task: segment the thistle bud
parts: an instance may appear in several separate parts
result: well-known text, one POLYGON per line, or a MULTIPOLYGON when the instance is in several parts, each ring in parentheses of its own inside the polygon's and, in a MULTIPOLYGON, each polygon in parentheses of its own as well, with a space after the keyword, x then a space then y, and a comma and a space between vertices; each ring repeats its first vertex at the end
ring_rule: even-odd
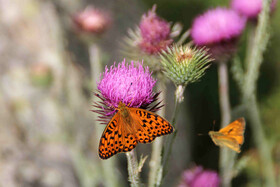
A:
POLYGON ((181 85, 185 86, 190 83, 196 82, 197 81, 203 76, 205 71, 209 66, 209 62, 213 61, 212 60, 207 53, 207 49, 206 51, 205 48, 198 49, 194 48, 192 48, 188 45, 184 45, 186 46, 173 46, 172 48, 168 48, 168 50, 167 51, 162 53, 161 58, 161 62, 163 66, 165 75, 176 85, 181 85))

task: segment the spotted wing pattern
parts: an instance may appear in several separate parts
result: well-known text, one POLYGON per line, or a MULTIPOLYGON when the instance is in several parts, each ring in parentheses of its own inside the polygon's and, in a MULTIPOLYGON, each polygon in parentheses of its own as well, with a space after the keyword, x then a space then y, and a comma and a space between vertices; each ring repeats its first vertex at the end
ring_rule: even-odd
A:
POLYGON ((168 121, 156 114, 146 110, 137 108, 129 108, 133 119, 137 120, 136 126, 137 130, 136 137, 139 142, 142 143, 149 143, 153 141, 156 137, 172 133, 174 129, 173 127, 168 121))
POLYGON ((148 143, 154 140, 156 137, 172 133, 174 129, 170 123, 166 120, 158 115, 146 110, 137 108, 133 108, 125 107, 125 110, 129 112, 130 120, 122 119, 121 111, 118 111, 108 124, 104 131, 100 140, 99 149, 99 156, 103 159, 107 159, 116 154, 120 152, 126 152, 130 151, 136 147, 137 143, 148 143), (126 121, 130 121, 128 125, 126 121))
POLYGON ((132 133, 127 133, 124 128, 123 122, 121 119, 120 114, 118 111, 108 124, 103 133, 100 140, 99 149, 99 154, 100 158, 105 159, 107 159, 116 154, 120 152, 126 152, 130 151, 135 148, 136 144, 137 146, 137 141, 135 135, 132 133))

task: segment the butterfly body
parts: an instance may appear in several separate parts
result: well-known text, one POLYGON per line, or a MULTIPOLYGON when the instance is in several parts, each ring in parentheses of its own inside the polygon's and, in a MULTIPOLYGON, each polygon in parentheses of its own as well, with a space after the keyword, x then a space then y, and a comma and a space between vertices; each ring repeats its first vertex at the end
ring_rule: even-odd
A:
POLYGON ((138 108, 128 107, 124 103, 120 102, 118 107, 117 112, 112 118, 106 127, 104 131, 100 140, 99 149, 99 155, 101 159, 106 159, 120 152, 126 152, 130 151, 135 148, 138 143, 149 143, 159 136, 171 133, 173 132, 173 128, 171 124, 166 120, 158 115, 146 110, 138 108))
POLYGON ((224 146, 229 148, 239 153, 240 152, 240 148, 244 141, 245 121, 245 119, 243 118, 238 118, 238 119, 231 123, 227 126, 221 129, 217 132, 218 131, 211 131, 210 130, 209 135, 213 141, 217 146, 224 146))
POLYGON ((119 115, 120 113, 120 118, 122 119, 124 124, 126 125, 128 130, 130 130, 131 133, 135 132, 130 128, 133 128, 133 124, 132 126, 133 122, 134 122, 130 112, 129 113, 129 108, 124 105, 126 104, 120 103, 118 109, 119 115))

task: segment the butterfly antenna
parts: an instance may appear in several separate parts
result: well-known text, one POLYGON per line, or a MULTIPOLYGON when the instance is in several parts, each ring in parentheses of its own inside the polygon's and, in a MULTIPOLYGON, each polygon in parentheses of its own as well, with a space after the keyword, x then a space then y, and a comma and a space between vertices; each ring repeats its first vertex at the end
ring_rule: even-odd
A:
POLYGON ((214 128, 216 124, 216 120, 213 121, 212 129, 214 132, 214 128))
MULTIPOLYGON (((128 105, 129 107, 134 98, 134 95, 128 105)), ((133 83, 131 81, 130 87, 129 85, 129 89, 130 89, 133 83)))
POLYGON ((132 82, 131 82, 127 90, 125 96, 124 94, 124 99, 126 97, 129 92, 130 89, 132 85, 132 82))
MULTIPOLYGON (((128 94, 131 87, 133 83, 131 82, 125 95, 124 98, 126 98, 127 94, 128 94)), ((129 103, 128 105, 129 107, 134 97, 133 95, 133 97, 129 103)), ((123 100, 122 101, 124 104, 123 100)))
MULTIPOLYGON (((137 93, 135 91, 135 93, 128 105, 129 107, 132 102, 137 93)), ((126 94, 130 92, 129 91, 133 83, 131 82, 126 94)), ((140 78, 140 76, 139 76, 135 82, 137 82, 140 78)), ((125 96, 126 96, 126 95, 125 94, 125 96)), ((124 98, 125 98, 125 97, 124 96, 124 98)))
POLYGON ((206 134, 198 133, 197 136, 206 136, 206 134))

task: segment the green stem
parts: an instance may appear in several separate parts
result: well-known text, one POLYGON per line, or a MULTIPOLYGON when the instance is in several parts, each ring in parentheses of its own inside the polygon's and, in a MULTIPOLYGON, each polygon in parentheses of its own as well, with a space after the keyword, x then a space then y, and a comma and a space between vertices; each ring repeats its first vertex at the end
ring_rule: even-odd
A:
POLYGON ((271 187, 276 187, 276 182, 272 156, 270 147, 265 135, 259 113, 256 98, 256 92, 257 80, 259 76, 259 71, 261 63, 262 63, 264 50, 266 49, 269 37, 269 8, 272 0, 267 0, 263 2, 263 8, 259 16, 258 20, 258 24, 255 31, 255 36, 251 48, 247 64, 247 71, 245 74, 244 81, 245 81, 241 89, 243 96, 243 103, 246 104, 249 116, 251 123, 250 123, 255 142, 259 153, 261 164, 262 171, 264 178, 264 186, 271 187))
POLYGON ((246 69, 248 69, 250 62, 250 61, 252 58, 252 46, 254 45, 254 41, 256 32, 255 28, 255 24, 251 24, 253 25, 249 25, 247 36, 246 52, 245 61, 245 65, 246 69))
POLYGON ((222 128, 225 127, 229 124, 231 117, 230 101, 229 96, 228 76, 227 62, 219 62, 218 64, 218 68, 219 86, 219 98, 220 104, 221 122, 221 126, 222 128))
MULTIPOLYGON (((97 89, 97 83, 96 83, 99 79, 100 74, 102 71, 102 67, 100 50, 97 44, 90 44, 89 47, 89 53, 92 77, 92 81, 93 89, 95 92, 97 89)), ((105 161, 105 160, 100 162, 100 163, 102 167, 104 180, 103 181, 105 184, 105 186, 115 187, 119 186, 120 183, 116 174, 115 169, 115 158, 110 158, 110 159, 105 161)), ((100 137, 104 129, 104 126, 99 125, 97 121, 97 117, 98 115, 96 113, 92 113, 93 119, 95 123, 95 129, 96 137, 100 137)), ((96 141, 95 150, 98 150, 99 142, 100 141, 96 141)), ((94 97, 92 98, 93 102, 99 101, 97 97, 94 97)))
MULTIPOLYGON (((152 152, 151 159, 149 163, 150 170, 149 175, 148 185, 149 187, 160 186, 158 185, 158 181, 161 181, 162 177, 162 165, 161 167, 162 159, 162 154, 161 156, 162 151, 163 141, 163 137, 159 137, 155 139, 152 145, 152 152)), ((166 99, 166 86, 163 84, 165 83, 159 83, 158 86, 157 90, 161 92, 159 101, 165 101, 166 99)), ((164 107, 159 111, 159 115, 164 117, 165 115, 165 107, 164 107)))
POLYGON ((175 127, 177 118, 179 109, 179 104, 183 102, 184 97, 183 96, 185 88, 185 86, 179 85, 176 89, 175 94, 174 107, 175 109, 173 113, 171 123, 175 129, 175 127))
POLYGON ((262 173, 264 177, 264 186, 269 187, 276 187, 276 182, 272 156, 271 152, 271 148, 265 136, 265 135, 260 117, 256 99, 255 95, 250 96, 252 97, 246 99, 248 114, 251 123, 249 123, 253 126, 252 131, 254 140, 260 156, 261 162, 262 173))
POLYGON ((254 40, 252 42, 251 48, 247 64, 247 71, 245 75, 247 79, 245 81, 243 90, 247 90, 246 93, 250 94, 255 93, 256 86, 256 82, 259 76, 259 71, 261 63, 262 63, 264 50, 265 50, 268 42, 269 36, 268 28, 269 18, 269 8, 271 1, 272 0, 266 0, 268 1, 263 1, 263 9, 260 14, 257 27, 256 27, 254 40))
POLYGON ((133 150, 131 151, 126 153, 127 160, 128 164, 128 175, 130 183, 130 186, 133 187, 139 187, 140 182, 139 173, 137 157, 135 150, 133 150))
MULTIPOLYGON (((219 88, 220 111, 221 115, 221 128, 223 128, 227 126, 230 122, 231 116, 230 102, 229 93, 228 74, 227 63, 225 62, 219 62, 218 65, 219 88)), ((232 173, 233 168, 235 155, 232 151, 227 148, 220 147, 220 152, 220 164, 219 162, 220 168, 221 182, 223 187, 231 187, 232 173)))
MULTIPOLYGON (((166 169, 168 165, 168 163, 172 150, 172 146, 176 137, 177 133, 177 132, 176 128, 175 130, 167 139, 166 147, 164 150, 164 157, 162 163, 162 168, 163 174, 162 176, 164 177, 166 173, 166 169)), ((174 105, 174 109, 175 107, 171 121, 171 123, 175 129, 175 127, 177 118, 179 111, 179 104, 183 102, 183 96, 185 88, 185 86, 179 85, 180 86, 177 86, 175 93, 174 105)))

